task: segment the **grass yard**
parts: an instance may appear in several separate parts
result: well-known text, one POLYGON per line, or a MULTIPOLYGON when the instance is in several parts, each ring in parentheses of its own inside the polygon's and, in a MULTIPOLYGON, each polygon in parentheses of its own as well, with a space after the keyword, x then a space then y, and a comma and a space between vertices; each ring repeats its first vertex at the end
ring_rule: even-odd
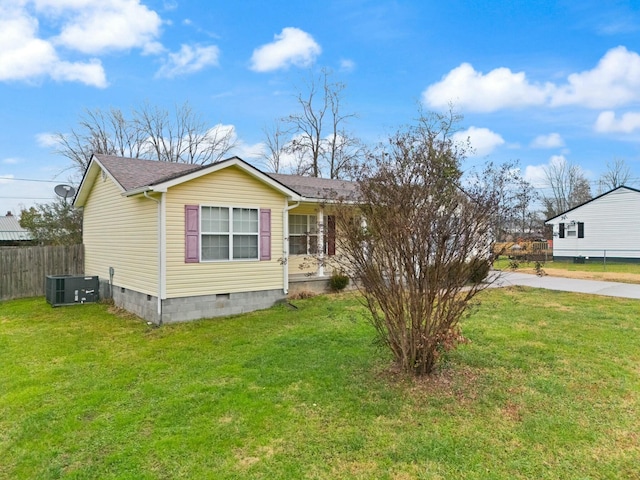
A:
POLYGON ((137 319, 109 311, 106 304, 51 308, 40 298, 0 303, 0 479, 487 479, 640 479, 640 301, 517 288, 483 292, 481 305, 462 327, 470 342, 449 355, 442 373, 428 381, 416 381, 390 371, 387 355, 373 344, 373 332, 353 294, 296 301, 297 310, 283 306, 238 317, 151 328, 137 319))
MULTIPOLYGON (((584 279, 640 284, 640 263, 607 263, 606 266, 601 263, 596 262, 581 264, 575 264, 571 262, 558 262, 551 261, 543 263, 542 267, 547 275, 584 279)), ((536 274, 534 262, 520 262, 517 272, 536 274)), ((494 262, 494 268, 500 270, 510 270, 510 260, 505 257, 501 257, 494 262)))

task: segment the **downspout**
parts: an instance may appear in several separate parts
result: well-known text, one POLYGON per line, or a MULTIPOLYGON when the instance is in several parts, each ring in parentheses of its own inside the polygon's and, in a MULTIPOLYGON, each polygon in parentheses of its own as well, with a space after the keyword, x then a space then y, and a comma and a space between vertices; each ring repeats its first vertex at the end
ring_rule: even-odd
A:
POLYGON ((299 201, 292 205, 288 205, 283 208, 283 263, 283 292, 286 296, 288 294, 288 290, 289 276, 288 271, 289 249, 289 243, 288 239, 289 235, 288 218, 288 212, 293 209, 300 205, 300 201, 299 201))
POLYGON ((163 205, 164 193, 162 193, 160 199, 155 198, 148 195, 148 191, 144 191, 143 193, 145 197, 156 202, 158 205, 157 233, 158 239, 158 277, 157 281, 158 285, 157 298, 157 303, 158 325, 162 325, 162 304, 163 282, 164 278, 163 271, 164 270, 163 263, 163 244, 162 240, 163 230, 162 226, 163 222, 162 207, 163 205))

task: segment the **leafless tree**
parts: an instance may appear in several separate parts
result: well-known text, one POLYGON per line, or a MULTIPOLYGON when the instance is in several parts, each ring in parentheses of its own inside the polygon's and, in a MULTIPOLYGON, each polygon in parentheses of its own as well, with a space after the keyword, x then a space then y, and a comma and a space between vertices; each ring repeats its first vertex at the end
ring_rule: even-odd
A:
POLYGON ((275 122, 272 126, 263 128, 263 131, 265 139, 265 149, 262 155, 269 170, 274 173, 282 173, 284 166, 283 157, 284 153, 283 148, 284 147, 283 142, 286 137, 287 133, 282 130, 282 126, 280 122, 275 122))
MULTIPOLYGON (((304 92, 299 92, 295 98, 300 110, 281 119, 280 128, 265 132, 267 145, 268 163, 273 164, 276 160, 270 160, 285 154, 293 159, 292 172, 298 174, 316 177, 345 178, 351 173, 350 167, 361 158, 363 151, 358 140, 346 130, 347 123, 356 114, 343 112, 343 94, 345 87, 343 83, 331 81, 331 73, 324 68, 318 76, 311 76, 306 83, 304 92), (276 138, 277 134, 281 135, 287 133, 288 137, 283 143, 282 137, 276 138), (280 147, 280 154, 272 151, 274 146, 280 147)), ((279 161, 278 166, 283 167, 279 161)))
POLYGON ((108 112, 100 109, 87 110, 81 116, 77 127, 66 133, 59 132, 55 134, 58 145, 56 152, 70 159, 74 168, 81 173, 85 170, 93 154, 98 153, 183 163, 206 164, 220 160, 234 145, 234 133, 231 129, 220 126, 208 127, 201 115, 195 112, 188 103, 176 106, 173 112, 145 103, 128 117, 119 108, 111 108, 108 112))
POLYGON ((73 162, 73 166, 81 173, 86 169, 93 153, 101 153, 138 158, 143 154, 144 136, 135 123, 125 118, 121 110, 112 107, 108 112, 101 109, 87 110, 80 116, 77 128, 72 129, 70 133, 59 133, 54 134, 57 144, 56 153, 63 155, 73 162))
POLYGON ((601 176, 598 183, 599 193, 603 193, 628 184, 632 177, 631 171, 624 159, 618 158, 606 164, 607 169, 601 176))
POLYGON ((551 163, 545 167, 545 178, 547 186, 551 193, 543 195, 543 202, 547 218, 557 215, 585 202, 592 198, 589 182, 585 176, 581 168, 577 165, 570 163, 564 159, 560 159, 551 163))
POLYGON ((538 223, 537 213, 533 207, 534 203, 539 199, 539 194, 531 183, 520 177, 516 182, 516 188, 514 192, 514 203, 513 207, 514 217, 514 223, 519 234, 523 237, 531 236, 533 231, 538 223))
POLYGON ((393 135, 387 143, 371 154, 370 162, 357 176, 358 193, 355 201, 337 201, 335 206, 338 261, 361 289, 373 325, 382 343, 388 347, 402 370, 417 375, 432 374, 442 354, 463 339, 458 321, 468 311, 472 300, 486 285, 479 281, 488 271, 493 242, 492 225, 500 205, 500 191, 491 178, 509 173, 506 168, 496 175, 492 167, 472 175, 462 173, 462 162, 465 157, 465 147, 455 143, 451 137, 455 120, 453 115, 438 115, 422 119, 420 126, 407 128, 393 135))
POLYGON ((233 131, 220 125, 212 127, 207 126, 200 114, 196 113, 187 102, 180 106, 176 106, 173 114, 163 109, 146 104, 139 110, 134 112, 134 120, 141 130, 147 137, 145 142, 147 146, 145 153, 148 157, 162 161, 195 164, 206 164, 218 161, 234 146, 234 138, 233 131))

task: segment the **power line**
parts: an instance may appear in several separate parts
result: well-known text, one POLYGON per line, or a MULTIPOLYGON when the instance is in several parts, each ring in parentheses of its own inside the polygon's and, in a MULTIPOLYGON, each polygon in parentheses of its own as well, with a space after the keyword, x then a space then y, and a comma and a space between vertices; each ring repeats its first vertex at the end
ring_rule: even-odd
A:
POLYGON ((0 180, 21 181, 37 182, 56 183, 60 183, 60 180, 51 180, 33 179, 17 178, 0 176, 0 180))
POLYGON ((4 196, 0 196, 0 199, 22 200, 48 200, 52 198, 53 197, 18 197, 4 196))

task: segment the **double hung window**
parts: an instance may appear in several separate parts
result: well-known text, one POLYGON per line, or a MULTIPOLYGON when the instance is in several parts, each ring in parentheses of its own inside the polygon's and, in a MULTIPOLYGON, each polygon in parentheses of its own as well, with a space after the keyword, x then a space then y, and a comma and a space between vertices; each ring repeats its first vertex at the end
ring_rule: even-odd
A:
POLYGON ((584 229, 584 223, 572 221, 568 223, 560 223, 558 231, 559 235, 559 238, 584 238, 585 234, 584 229))
POLYGON ((257 260, 259 256, 258 248, 259 240, 259 214, 258 209, 248 208, 224 207, 202 206, 201 211, 201 223, 200 227, 201 241, 201 261, 237 260, 257 260))
POLYGON ((296 255, 314 254, 317 252, 318 238, 317 217, 314 215, 289 215, 289 254, 296 255))
MULTIPOLYGON (((289 214, 289 253, 292 255, 314 255, 318 253, 319 232, 318 223, 318 219, 316 215, 309 215, 289 214)), ((330 256, 335 255, 335 246, 336 242, 335 229, 335 217, 331 215, 324 216, 325 226, 322 239, 323 253, 330 256)))

